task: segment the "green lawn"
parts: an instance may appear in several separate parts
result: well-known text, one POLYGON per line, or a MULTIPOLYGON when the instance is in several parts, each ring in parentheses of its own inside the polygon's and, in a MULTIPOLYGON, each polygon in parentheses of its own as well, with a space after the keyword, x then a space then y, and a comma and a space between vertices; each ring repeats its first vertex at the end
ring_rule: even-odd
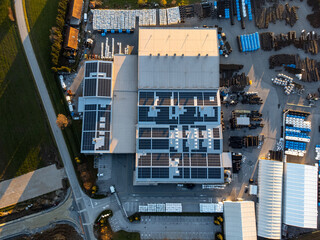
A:
POLYGON ((1 0, 0 3, 0 179, 8 179, 37 169, 44 166, 48 163, 43 152, 49 149, 54 150, 55 148, 47 122, 35 84, 25 56, 23 50, 15 21, 11 22, 8 16, 8 8, 11 7, 11 0, 1 0))
MULTIPOLYGON (((55 24, 57 13, 58 0, 25 0, 25 4, 30 28, 30 37, 44 78, 56 112, 64 114, 68 117, 70 115, 66 104, 62 90, 51 69, 51 60, 50 56, 51 48, 51 43, 49 39, 50 30, 55 24)), ((74 121, 71 125, 63 131, 72 158, 79 155, 81 139, 81 123, 78 121, 74 121)))

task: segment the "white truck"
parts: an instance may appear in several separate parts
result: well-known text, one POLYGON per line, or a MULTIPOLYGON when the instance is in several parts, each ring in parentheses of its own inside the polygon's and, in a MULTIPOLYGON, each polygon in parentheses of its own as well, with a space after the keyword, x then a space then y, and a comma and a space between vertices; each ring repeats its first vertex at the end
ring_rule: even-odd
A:
POLYGON ((65 91, 67 87, 64 81, 63 75, 59 75, 60 82, 61 86, 65 91))
POLYGON ((110 186, 110 190, 111 194, 115 193, 115 191, 116 191, 114 186, 112 186, 114 185, 110 186))

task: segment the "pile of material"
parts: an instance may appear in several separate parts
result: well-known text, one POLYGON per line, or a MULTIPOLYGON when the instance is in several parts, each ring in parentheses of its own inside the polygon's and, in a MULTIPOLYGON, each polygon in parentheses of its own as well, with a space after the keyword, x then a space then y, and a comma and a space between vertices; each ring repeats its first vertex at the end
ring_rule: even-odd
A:
POLYGON ((302 32, 299 38, 296 37, 296 33, 295 31, 291 31, 287 33, 289 34, 284 34, 282 33, 276 36, 273 32, 269 32, 261 33, 260 36, 261 48, 266 51, 269 51, 273 49, 275 50, 279 50, 283 48, 292 44, 297 48, 302 49, 307 53, 310 53, 314 55, 318 53, 319 51, 320 42, 320 38, 318 36, 314 31, 310 32, 302 31, 302 32))
POLYGON ((237 37, 238 42, 239 46, 239 50, 242 52, 250 52, 255 51, 259 49, 260 49, 260 42, 259 35, 256 31, 256 33, 250 34, 246 34, 238 36, 237 37))
POLYGON ((269 68, 272 69, 275 67, 280 67, 284 66, 287 71, 291 73, 296 74, 299 79, 305 82, 315 82, 320 81, 320 74, 319 76, 320 68, 320 63, 313 59, 306 58, 304 59, 300 59, 299 55, 284 54, 280 54, 278 55, 274 55, 269 58, 269 68))
POLYGON ((263 7, 264 0, 256 0, 255 3, 255 22, 257 27, 261 29, 267 29, 271 21, 275 24, 277 20, 285 20, 287 25, 288 23, 291 27, 295 24, 298 19, 297 11, 298 7, 294 6, 290 7, 291 6, 287 3, 284 5, 276 3, 272 5, 274 6, 268 7, 263 7))
POLYGON ((293 78, 290 77, 286 75, 282 74, 278 74, 277 77, 271 79, 272 83, 276 85, 283 86, 286 95, 290 95, 292 91, 293 91, 295 86, 293 82, 293 78))
POLYGON ((309 0, 307 1, 308 5, 312 7, 313 13, 308 15, 307 14, 307 19, 314 28, 320 28, 320 7, 319 0, 309 0))
POLYGON ((234 92, 242 91, 245 87, 249 85, 249 77, 244 74, 246 73, 241 73, 243 74, 235 74, 232 76, 228 78, 221 77, 220 80, 220 87, 231 87, 231 91, 234 92))
POLYGON ((231 136, 229 139, 229 146, 232 148, 240 148, 255 147, 259 146, 259 136, 243 136, 245 137, 237 136, 231 136))

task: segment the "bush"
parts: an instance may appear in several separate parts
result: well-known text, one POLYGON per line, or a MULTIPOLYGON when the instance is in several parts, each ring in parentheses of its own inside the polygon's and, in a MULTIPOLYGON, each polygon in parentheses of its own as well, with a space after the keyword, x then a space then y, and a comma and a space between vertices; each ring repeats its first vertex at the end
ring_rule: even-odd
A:
POLYGON ((60 0, 60 1, 58 5, 58 13, 56 19, 56 26, 50 38, 53 39, 53 43, 51 49, 52 62, 53 66, 57 66, 59 62, 59 58, 62 46, 63 37, 62 34, 63 28, 65 24, 65 19, 67 11, 68 0, 60 0))

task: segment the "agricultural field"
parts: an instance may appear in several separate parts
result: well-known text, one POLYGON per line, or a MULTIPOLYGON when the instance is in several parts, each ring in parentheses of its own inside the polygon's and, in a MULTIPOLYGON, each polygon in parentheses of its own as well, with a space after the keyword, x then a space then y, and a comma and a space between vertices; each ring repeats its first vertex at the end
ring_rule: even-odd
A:
POLYGON ((201 2, 200 0, 150 0, 97 0, 96 3, 98 5, 102 7, 100 8, 111 8, 120 9, 124 8, 129 9, 146 8, 153 5, 156 3, 160 4, 162 6, 168 7, 172 7, 182 5, 186 5, 201 2), (139 3, 144 3, 146 4, 139 5, 139 3))
POLYGON ((30 70, 23 50, 14 16, 13 1, 9 0, 2 0, 0 3, 0 134, 0 180, 12 178, 48 165, 52 163, 58 159, 57 153, 42 105, 30 70))

